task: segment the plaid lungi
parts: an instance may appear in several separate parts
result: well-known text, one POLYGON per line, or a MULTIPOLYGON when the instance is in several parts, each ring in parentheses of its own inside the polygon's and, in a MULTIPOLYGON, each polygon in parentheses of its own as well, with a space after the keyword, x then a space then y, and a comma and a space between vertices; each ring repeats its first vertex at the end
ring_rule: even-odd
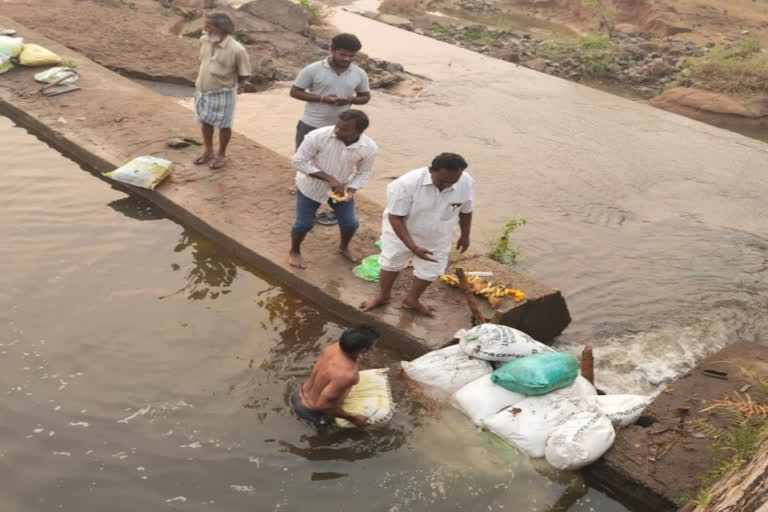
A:
POLYGON ((215 126, 221 128, 232 128, 234 110, 237 94, 237 88, 231 89, 220 89, 207 92, 195 91, 195 117, 197 122, 215 126))

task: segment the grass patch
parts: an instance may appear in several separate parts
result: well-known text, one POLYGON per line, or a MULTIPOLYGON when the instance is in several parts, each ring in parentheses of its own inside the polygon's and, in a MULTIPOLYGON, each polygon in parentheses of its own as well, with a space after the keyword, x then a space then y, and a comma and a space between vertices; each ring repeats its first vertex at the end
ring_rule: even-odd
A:
POLYGON ((253 44, 253 40, 246 34, 245 34, 238 32, 234 32, 231 36, 233 39, 244 45, 248 45, 253 44))
POLYGON ((498 239, 491 242, 490 250, 488 256, 492 259, 500 263, 507 264, 515 264, 520 254, 520 247, 510 247, 510 234, 527 223, 526 218, 513 218, 505 223, 502 233, 498 239))
POLYGON ((446 27, 442 25, 438 24, 437 24, 432 27, 432 32, 438 35, 449 37, 451 36, 450 30, 446 27))
POLYGON ((736 47, 712 51, 707 56, 689 59, 686 63, 687 75, 695 83, 707 89, 730 93, 743 93, 768 92, 768 54, 763 50, 761 40, 755 36, 741 41, 736 47))
POLYGON ((315 2, 311 0, 298 0, 299 3, 309 15, 309 23, 312 25, 325 25, 331 13, 331 8, 315 2))
POLYGON ((472 27, 466 28, 462 31, 463 36, 467 39, 476 43, 486 45, 491 45, 495 43, 497 39, 496 37, 489 33, 486 29, 478 27, 472 27))
POLYGON ((601 34, 583 36, 576 40, 556 41, 549 41, 540 46, 538 53, 545 58, 555 62, 561 62, 569 59, 576 61, 586 78, 615 78, 622 68, 617 61, 624 57, 628 57, 618 44, 601 34))
POLYGON ((76 62, 72 60, 63 60, 61 64, 60 65, 61 67, 76 68, 78 66, 76 62))

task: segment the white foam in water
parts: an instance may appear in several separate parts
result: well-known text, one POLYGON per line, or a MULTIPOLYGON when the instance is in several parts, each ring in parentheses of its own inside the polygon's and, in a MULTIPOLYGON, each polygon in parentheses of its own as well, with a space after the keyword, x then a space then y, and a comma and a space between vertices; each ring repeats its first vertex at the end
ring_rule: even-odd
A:
POLYGON ((231 484, 230 487, 233 491, 244 494, 254 494, 256 491, 255 487, 250 485, 243 485, 231 484))
POLYGON ((119 423, 127 423, 133 419, 141 415, 145 415, 151 410, 151 406, 146 406, 146 407, 139 410, 127 417, 117 421, 119 423))
POLYGON ((165 500, 166 503, 174 503, 178 502, 181 503, 185 503, 187 500, 187 498, 183 496, 176 496, 178 497, 170 498, 165 500))
POLYGON ((84 422, 80 421, 82 422, 70 422, 69 425, 75 427, 82 427, 86 428, 89 427, 89 423, 88 422, 84 422))
MULTIPOLYGON (((610 394, 628 393, 633 394, 650 394, 660 391, 668 382, 692 369, 698 361, 721 349, 735 338, 735 325, 716 315, 710 318, 704 317, 695 324, 688 326, 665 326, 649 331, 612 337, 593 343, 596 387, 610 394)), ((574 346, 563 346, 558 349, 580 353, 582 348, 574 346)))

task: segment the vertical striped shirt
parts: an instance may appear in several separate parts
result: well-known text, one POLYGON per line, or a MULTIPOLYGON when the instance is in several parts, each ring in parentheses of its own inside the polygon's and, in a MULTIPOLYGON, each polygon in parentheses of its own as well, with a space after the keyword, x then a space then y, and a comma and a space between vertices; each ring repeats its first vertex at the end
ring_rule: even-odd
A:
POLYGON ((295 182, 297 187, 303 195, 317 202, 326 202, 331 188, 326 181, 311 176, 317 172, 323 172, 335 178, 347 187, 360 190, 373 174, 373 166, 378 147, 374 141, 362 133, 358 141, 348 146, 335 136, 335 126, 327 126, 308 133, 291 162, 297 171, 295 182))

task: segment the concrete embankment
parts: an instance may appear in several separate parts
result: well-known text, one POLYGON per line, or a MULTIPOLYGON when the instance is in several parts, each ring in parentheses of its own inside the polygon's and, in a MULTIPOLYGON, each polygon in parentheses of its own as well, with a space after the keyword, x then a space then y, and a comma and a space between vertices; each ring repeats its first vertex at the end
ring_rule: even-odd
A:
MULTIPOLYGON (((225 170, 214 171, 191 164, 199 148, 169 149, 164 142, 172 136, 198 136, 198 129, 189 110, 100 66, 53 41, 6 18, 0 17, 0 25, 15 28, 26 41, 41 44, 78 64, 80 91, 50 98, 41 96, 33 79, 34 69, 16 68, 0 78, 0 112, 83 165, 99 172, 111 170, 135 157, 150 154, 174 161, 173 174, 154 192, 130 188, 130 192, 144 196, 165 210, 170 216, 235 252, 238 256, 348 322, 374 322, 384 329, 386 342, 411 356, 447 343, 458 329, 471 326, 470 313, 459 291, 440 284, 431 287, 424 299, 439 307, 439 317, 432 319, 417 317, 396 307, 396 303, 370 315, 358 311, 358 304, 376 292, 376 285, 360 280, 351 273, 352 264, 336 253, 337 229, 320 226, 308 236, 303 249, 311 267, 300 271, 287 266, 288 236, 294 213, 293 199, 285 192, 294 175, 289 160, 235 132, 230 147, 231 162, 225 170)), ((495 271, 497 280, 526 292, 529 300, 507 311, 503 322, 518 327, 543 340, 552 340, 571 321, 560 291, 513 272, 483 256, 463 257, 462 264, 471 268, 495 271)), ((378 239, 382 206, 361 196, 357 199, 361 227, 355 243, 366 254, 377 252, 373 244, 378 239)), ((406 282, 395 285, 400 295, 406 282)))

